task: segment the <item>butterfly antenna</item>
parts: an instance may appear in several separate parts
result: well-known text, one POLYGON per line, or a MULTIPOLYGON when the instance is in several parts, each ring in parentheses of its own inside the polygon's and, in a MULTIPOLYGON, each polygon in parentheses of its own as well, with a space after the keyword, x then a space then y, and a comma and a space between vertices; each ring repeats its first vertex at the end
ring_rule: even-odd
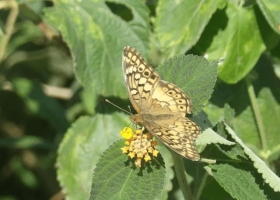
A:
POLYGON ((111 102, 107 99, 105 99, 106 102, 111 104, 112 105, 125 112, 131 115, 133 114, 131 113, 126 110, 125 110, 111 102))

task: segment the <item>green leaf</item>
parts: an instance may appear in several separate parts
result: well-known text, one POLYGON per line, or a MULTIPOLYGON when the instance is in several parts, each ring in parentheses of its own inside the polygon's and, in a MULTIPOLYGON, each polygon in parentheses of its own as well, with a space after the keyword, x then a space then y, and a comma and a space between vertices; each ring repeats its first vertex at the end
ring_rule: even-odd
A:
POLYGON ((205 49, 209 59, 216 59, 225 58, 224 62, 219 67, 219 77, 227 83, 236 83, 246 76, 250 70, 254 67, 265 48, 257 23, 253 8, 244 8, 229 2, 224 13, 224 11, 220 11, 215 14, 206 31, 203 35, 213 35, 213 39, 211 43, 207 42, 209 39, 208 37, 202 38, 200 42, 198 43, 197 48, 205 49))
POLYGON ((82 102, 87 112, 88 113, 93 114, 95 113, 95 109, 97 105, 98 101, 97 102, 98 95, 97 95, 95 90, 93 91, 88 88, 84 88, 84 89, 81 94, 81 96, 82 102))
POLYGON ((155 159, 149 164, 145 164, 145 167, 138 168, 132 167, 132 162, 127 155, 123 154, 120 149, 124 146, 124 140, 120 140, 108 148, 104 153, 98 163, 94 171, 92 182, 92 187, 90 199, 98 200, 109 199, 119 200, 142 199, 155 199, 161 193, 163 186, 165 174, 165 169, 159 161, 155 159))
POLYGON ((234 109, 233 109, 227 104, 225 104, 224 108, 221 108, 210 102, 204 107, 206 108, 202 109, 207 113, 207 116, 209 120, 210 120, 213 125, 216 125, 218 122, 225 121, 229 124, 230 123, 234 120, 234 109))
POLYGON ((61 105, 58 102, 58 101, 45 95, 40 86, 36 83, 32 82, 28 79, 18 78, 19 79, 14 79, 12 83, 14 91, 25 101, 26 106, 29 110, 31 113, 36 114, 50 122, 52 126, 62 133, 66 130, 69 125, 69 124, 65 116, 65 112, 61 105))
MULTIPOLYGON (((216 199, 214 200, 222 199, 226 199, 231 200, 233 199, 229 193, 225 191, 223 187, 222 188, 216 180, 215 182, 215 179, 208 175, 208 173, 204 176, 207 177, 207 183, 204 179, 203 186, 204 184, 203 190, 201 194, 201 198, 196 198, 199 199, 216 199), (214 191, 216 192, 213 192, 214 191)), ((205 167, 205 168, 209 168, 210 169, 209 167, 205 167)))
POLYGON ((158 4, 156 11, 157 15, 155 23, 155 31, 161 47, 162 52, 168 57, 184 53, 192 47, 198 40, 202 32, 209 21, 212 15, 216 10, 219 6, 220 0, 208 1, 199 1, 195 0, 183 1, 179 1, 175 2, 166 0, 161 0, 158 4))
POLYGON ((147 54, 149 33, 149 20, 148 18, 149 12, 143 1, 116 1, 128 7, 131 11, 134 17, 131 21, 127 22, 112 13, 104 1, 95 1, 85 0, 80 2, 66 1, 56 1, 56 6, 44 10, 48 21, 61 32, 63 38, 69 47, 76 65, 77 76, 84 86, 88 87, 89 90, 95 90, 97 94, 104 96, 117 96, 122 98, 126 98, 126 92, 123 83, 123 79, 121 65, 121 57, 122 49, 128 45, 132 45, 141 51, 145 55, 147 54))
POLYGON ((208 128, 200 135, 199 136, 196 140, 196 144, 199 145, 205 145, 203 146, 210 144, 218 144, 229 145, 233 145, 236 143, 227 140, 219 135, 210 128, 208 128))
POLYGON ((17 177, 19 182, 21 182, 27 188, 32 189, 36 189, 40 183, 39 184, 39 180, 36 177, 36 175, 34 171, 28 169, 21 160, 20 158, 16 157, 15 157, 10 160, 9 164, 11 167, 11 169, 13 172, 17 177))
POLYGON ((213 88, 216 82, 217 76, 217 62, 208 62, 205 58, 197 56, 191 55, 180 55, 173 58, 167 60, 161 65, 157 69, 161 76, 163 80, 173 83, 183 89, 191 100, 192 102, 192 111, 193 115, 196 115, 208 101, 213 91, 213 88))
POLYGON ((266 162, 262 161, 259 157, 255 155, 251 149, 249 149, 235 133, 230 127, 225 124, 226 128, 228 132, 232 137, 244 150, 244 151, 254 163, 254 167, 258 170, 258 172, 262 174, 262 176, 267 184, 269 184, 272 189, 276 192, 280 192, 280 178, 273 172, 271 170, 265 163, 266 162))
POLYGON ((213 105, 210 101, 203 109, 207 114, 208 119, 211 123, 211 124, 215 125, 216 124, 223 119, 223 113, 224 109, 219 107, 214 104, 213 105))
POLYGON ((219 164, 210 165, 207 167, 211 168, 211 174, 220 185, 235 199, 244 200, 244 199, 253 200, 258 200, 256 199, 263 200, 268 199, 264 193, 264 191, 260 189, 260 187, 256 182, 256 178, 254 174, 250 171, 250 166, 246 166, 243 162, 241 167, 241 165, 219 164))
POLYGON ((265 17, 259 7, 255 6, 254 5, 254 10, 257 21, 258 22, 259 30, 261 33, 261 35, 266 47, 266 51, 269 52, 273 49, 277 49, 277 45, 278 45, 280 40, 279 33, 277 33, 275 32, 267 21, 265 17))
POLYGON ((42 20, 41 16, 39 14, 41 13, 44 6, 44 2, 41 0, 38 1, 34 0, 27 1, 21 0, 17 0, 19 4, 19 8, 20 14, 21 16, 36 24, 41 22, 42 20))
POLYGON ((54 150, 55 148, 55 146, 51 143, 47 141, 42 138, 28 135, 27 135, 18 139, 6 138, 1 138, 0 143, 0 147, 13 148, 23 148, 27 149, 39 147, 38 148, 50 149, 54 150))
POLYGON ((251 148, 260 153, 260 155, 267 160, 270 160, 272 155, 275 159, 275 153, 280 154, 280 146, 278 141, 280 140, 279 131, 280 133, 280 127, 278 126, 280 119, 280 106, 275 98, 271 92, 269 88, 263 88, 259 93, 257 97, 257 101, 262 117, 265 133, 265 137, 267 145, 269 149, 266 152, 260 145, 262 142, 259 137, 258 130, 252 108, 248 107, 241 113, 239 115, 234 121, 234 129, 240 136, 251 148))
POLYGON ((232 124, 232 122, 234 119, 235 112, 234 109, 233 109, 227 104, 225 104, 224 111, 224 119, 227 124, 230 125, 232 124))
POLYGON ((279 104, 271 92, 272 91, 268 88, 263 88, 259 93, 258 99, 258 103, 262 114, 262 117, 267 135, 267 141, 268 145, 273 152, 274 149, 280 149, 280 144, 276 141, 280 140, 280 134, 279 136, 280 129, 279 125, 280 119, 280 106, 279 104))
MULTIPOLYGON (((29 43, 29 42, 33 42, 35 38, 39 39, 37 38, 43 37, 42 33, 39 29, 38 31, 38 27, 32 23, 28 21, 25 21, 16 25, 17 29, 16 33, 15 33, 9 42, 8 45, 6 52, 6 56, 9 56, 16 52, 20 47, 29 43)), ((26 57, 22 55, 23 53, 22 51, 21 54, 21 61, 26 59, 26 57)), ((15 60, 13 60, 13 63, 15 63, 15 60)))
POLYGON ((280 34, 280 15, 279 11, 280 9, 280 4, 278 0, 258 0, 256 1, 266 19, 270 25, 273 30, 279 34, 280 34))
POLYGON ((119 132, 128 123, 128 117, 121 113, 114 113, 112 114, 97 114, 93 117, 81 117, 71 126, 65 135, 59 149, 57 161, 58 171, 58 179, 68 199, 83 200, 89 198, 91 185, 91 178, 93 170, 100 157, 105 149, 120 137, 119 132))

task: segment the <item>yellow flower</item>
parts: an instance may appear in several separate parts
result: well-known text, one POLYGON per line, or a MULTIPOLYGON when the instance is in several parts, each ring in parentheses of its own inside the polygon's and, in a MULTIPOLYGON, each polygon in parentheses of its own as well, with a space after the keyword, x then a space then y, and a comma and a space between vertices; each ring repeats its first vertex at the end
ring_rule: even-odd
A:
POLYGON ((122 153, 124 153, 124 154, 128 152, 128 148, 126 146, 122 148, 121 147, 122 153))
POLYGON ((130 139, 133 135, 133 130, 131 128, 127 127, 126 127, 121 131, 120 132, 121 136, 125 139, 130 139))
POLYGON ((131 158, 134 158, 135 157, 135 153, 133 152, 131 152, 127 155, 131 158))
POLYGON ((147 162, 151 160, 151 157, 147 154, 146 153, 144 160, 147 162))
POLYGON ((153 152, 153 156, 157 157, 157 156, 159 152, 160 151, 154 150, 153 152))
POLYGON ((154 149, 153 147, 149 147, 148 150, 149 153, 153 153, 154 149))
POLYGON ((123 138, 126 139, 125 146, 121 149, 123 153, 128 155, 131 159, 135 159, 135 166, 140 167, 141 167, 142 163, 143 162, 147 162, 151 161, 153 157, 157 157, 157 156, 159 152, 154 148, 157 144, 157 142, 153 140, 153 136, 149 133, 143 134, 142 130, 140 129, 139 129, 134 132, 131 128, 127 127, 125 127, 120 133, 123 138))
POLYGON ((137 157, 139 158, 143 158, 143 153, 139 152, 141 153, 137 153, 137 157))
POLYGON ((141 129, 137 129, 135 132, 137 135, 142 134, 142 130, 141 129))

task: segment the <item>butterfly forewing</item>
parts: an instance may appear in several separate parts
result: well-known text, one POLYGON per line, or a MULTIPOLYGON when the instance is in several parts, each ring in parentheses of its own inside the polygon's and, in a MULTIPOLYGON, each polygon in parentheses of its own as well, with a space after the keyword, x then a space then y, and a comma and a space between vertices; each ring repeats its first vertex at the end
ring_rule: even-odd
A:
POLYGON ((126 47, 123 51, 123 68, 126 85, 130 100, 133 106, 138 113, 142 110, 151 106, 151 101, 152 93, 155 89, 159 81, 159 74, 154 71, 152 67, 151 68, 137 50, 131 47, 126 47))
POLYGON ((143 126, 152 134, 161 140, 164 144, 183 156, 192 160, 199 160, 199 155, 196 150, 194 142, 201 130, 194 122, 185 117, 186 113, 191 114, 191 101, 183 91, 177 86, 171 83, 161 80, 159 74, 151 67, 147 63, 138 51, 129 46, 124 48, 123 53, 123 70, 127 91, 131 102, 138 114, 130 116, 134 122, 143 126))
POLYGON ((131 47, 125 47, 123 51, 123 68, 124 76, 129 97, 133 106, 138 113, 140 110, 145 111, 145 109, 150 110, 161 108, 170 112, 174 112, 178 113, 180 112, 183 117, 186 113, 191 114, 191 101, 181 89, 175 85, 166 81, 161 80, 159 75, 144 59, 138 51, 131 47), (138 107, 141 106, 141 108, 138 107))

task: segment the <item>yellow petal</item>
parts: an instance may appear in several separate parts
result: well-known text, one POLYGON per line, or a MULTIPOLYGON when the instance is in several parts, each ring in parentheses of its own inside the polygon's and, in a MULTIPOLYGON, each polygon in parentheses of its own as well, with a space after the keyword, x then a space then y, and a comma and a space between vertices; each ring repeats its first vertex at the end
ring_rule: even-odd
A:
POLYGON ((135 157, 135 153, 131 152, 127 155, 131 158, 134 158, 135 157))
POLYGON ((127 147, 123 147, 122 149, 121 147, 122 153, 126 154, 128 150, 128 148, 127 147))
POLYGON ((133 130, 131 128, 127 127, 126 127, 121 131, 120 132, 121 135, 124 139, 128 139, 132 138, 133 134, 133 130))
POLYGON ((149 153, 153 153, 154 149, 151 147, 149 147, 148 150, 149 153))
POLYGON ((153 156, 157 157, 157 156, 159 152, 160 151, 154 150, 153 152, 153 156))
POLYGON ((137 156, 139 158, 143 158, 143 154, 142 153, 138 153, 137 156))
POLYGON ((148 154, 147 154, 146 153, 144 160, 145 158, 146 163, 147 162, 152 159, 151 158, 148 154))

